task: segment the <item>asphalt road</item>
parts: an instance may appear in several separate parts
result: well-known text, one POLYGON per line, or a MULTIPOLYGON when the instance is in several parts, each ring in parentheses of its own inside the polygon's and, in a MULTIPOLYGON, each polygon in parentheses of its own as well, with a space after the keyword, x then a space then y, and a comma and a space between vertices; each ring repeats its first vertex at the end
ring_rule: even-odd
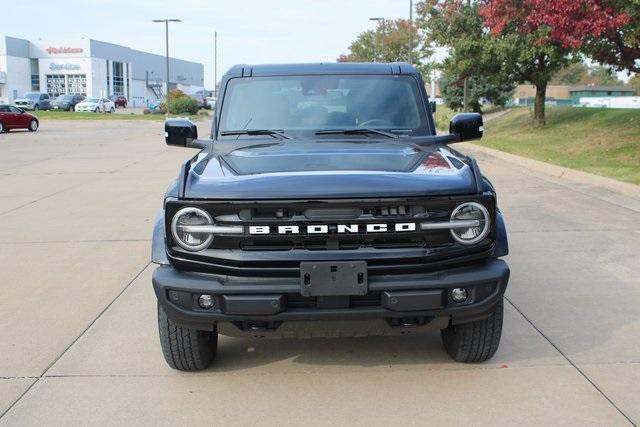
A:
POLYGON ((19 425, 221 423, 245 425, 302 424, 314 425, 463 424, 627 425, 640 422, 640 211, 638 202, 590 185, 580 185, 536 173, 480 153, 479 162, 497 186, 510 233, 512 278, 507 294, 505 326, 501 346, 493 360, 484 364, 464 365, 451 362, 444 352, 437 332, 420 336, 291 340, 263 340, 221 339, 217 364, 205 373, 187 374, 169 370, 161 355, 156 327, 155 300, 151 287, 150 240, 153 218, 160 207, 163 191, 191 150, 165 147, 160 122, 89 122, 43 121, 39 133, 13 132, 0 136, 0 425, 19 425))

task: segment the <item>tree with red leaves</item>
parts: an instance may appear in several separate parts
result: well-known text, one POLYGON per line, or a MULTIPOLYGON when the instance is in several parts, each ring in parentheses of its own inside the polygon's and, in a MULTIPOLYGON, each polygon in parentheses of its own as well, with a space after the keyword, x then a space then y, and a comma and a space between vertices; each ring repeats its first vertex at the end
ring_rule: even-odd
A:
POLYGON ((545 124, 544 102, 548 83, 555 73, 575 59, 579 49, 589 42, 626 25, 630 20, 630 16, 613 7, 608 0, 480 0, 480 13, 493 36, 503 41, 505 55, 503 59, 512 65, 514 75, 521 82, 529 82, 537 87, 534 111, 534 123, 538 125, 545 124))

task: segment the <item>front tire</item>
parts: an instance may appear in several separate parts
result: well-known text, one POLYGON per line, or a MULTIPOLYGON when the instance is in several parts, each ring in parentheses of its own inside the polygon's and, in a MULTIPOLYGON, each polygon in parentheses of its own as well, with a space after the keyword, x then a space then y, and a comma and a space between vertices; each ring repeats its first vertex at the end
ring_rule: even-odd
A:
POLYGON ((36 104, 34 107, 34 111, 36 112, 39 111, 39 106, 36 104))
POLYGON ((0 134, 4 132, 5 131, 4 126, 1 121, 0 124, 0 134))
POLYGON ((34 132, 38 130, 39 126, 38 120, 32 119, 29 124, 28 130, 31 132, 34 132))
POLYGON ((218 335, 217 330, 212 331, 202 331, 185 327, 174 323, 168 318, 166 313, 162 307, 158 303, 158 323, 161 346, 164 357, 167 363, 171 368, 183 371, 197 371, 205 369, 210 365, 215 357, 217 350, 218 335))
POLYGON ((501 298, 495 308, 493 313, 487 318, 476 321, 458 325, 449 325, 449 327, 441 331, 441 335, 444 346, 448 354, 455 360, 459 362, 470 363, 474 363, 483 362, 493 357, 499 346, 503 322, 503 301, 501 298))

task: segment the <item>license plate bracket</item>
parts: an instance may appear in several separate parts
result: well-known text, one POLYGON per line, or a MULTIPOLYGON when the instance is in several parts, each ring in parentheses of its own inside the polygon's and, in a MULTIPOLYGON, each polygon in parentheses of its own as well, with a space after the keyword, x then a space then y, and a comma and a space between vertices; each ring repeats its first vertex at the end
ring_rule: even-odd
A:
POLYGON ((300 269, 301 293, 304 296, 329 296, 352 295, 366 295, 368 291, 367 272, 367 265, 366 261, 338 261, 334 262, 300 262, 300 269))

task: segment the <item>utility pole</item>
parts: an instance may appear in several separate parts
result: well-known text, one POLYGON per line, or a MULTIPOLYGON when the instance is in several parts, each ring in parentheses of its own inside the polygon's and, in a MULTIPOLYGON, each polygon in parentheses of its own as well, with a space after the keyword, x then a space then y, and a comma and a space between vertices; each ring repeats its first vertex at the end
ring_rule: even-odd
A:
POLYGON ((466 111, 468 110, 467 103, 467 82, 468 78, 466 77, 465 76, 463 83, 463 111, 467 112, 466 111))
POLYGON ((169 22, 182 22, 178 19, 156 19, 151 22, 160 23, 165 23, 165 30, 166 52, 166 104, 167 108, 166 115, 168 118, 169 114, 170 97, 169 90, 169 78, 170 74, 169 59, 169 22))
POLYGON ((408 61, 408 63, 412 65, 412 61, 413 39, 413 0, 410 0, 410 7, 409 22, 410 26, 409 31, 410 29, 409 38, 408 61))
POLYGON ((216 99, 216 103, 217 101, 217 32, 218 31, 214 32, 214 96, 216 99))

